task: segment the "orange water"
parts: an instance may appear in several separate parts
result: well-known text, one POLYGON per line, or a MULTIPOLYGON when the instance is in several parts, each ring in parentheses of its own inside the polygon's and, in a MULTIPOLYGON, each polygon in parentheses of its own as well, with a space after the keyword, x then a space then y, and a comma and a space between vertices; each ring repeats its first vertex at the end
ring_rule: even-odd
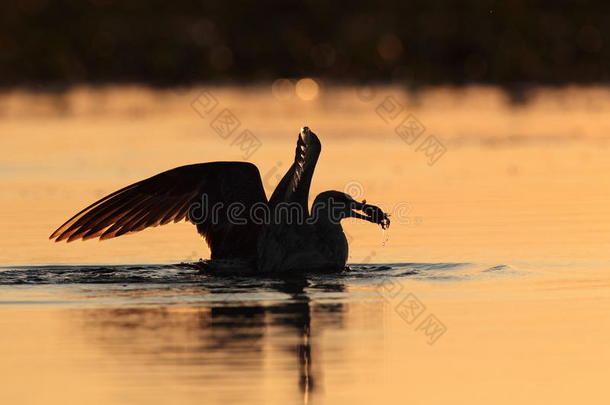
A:
POLYGON ((292 159, 298 128, 307 124, 324 142, 312 189, 312 194, 328 189, 347 190, 394 213, 386 244, 378 226, 347 220, 351 262, 382 263, 414 262, 473 263, 460 279, 395 277, 404 290, 392 301, 378 296, 374 281, 345 281, 339 292, 306 290, 296 296, 257 290, 238 302, 200 303, 197 287, 145 285, 139 288, 74 285, 0 286, 0 403, 208 403, 234 401, 260 403, 297 403, 308 401, 327 403, 421 403, 608 402, 603 384, 608 378, 610 323, 610 279, 607 268, 610 243, 610 168, 608 135, 610 131, 610 90, 602 88, 535 89, 528 105, 510 105, 503 93, 494 88, 430 89, 414 96, 391 87, 375 87, 371 101, 360 88, 323 88, 316 101, 274 96, 267 86, 248 88, 206 88, 161 92, 138 88, 76 89, 62 96, 42 96, 16 92, 0 96, 0 180, 0 266, 64 263, 173 263, 206 257, 210 252, 189 223, 170 225, 103 242, 52 243, 46 238, 60 224, 87 204, 125 185, 178 165, 216 160, 244 160, 244 150, 211 130, 212 116, 200 116, 190 105, 205 89, 219 102, 217 108, 228 108, 262 143, 249 159, 260 168, 268 196, 292 159), (394 311, 397 301, 412 291, 447 327, 447 332, 432 346, 394 311), (416 145, 408 145, 394 132, 398 122, 410 112, 427 128, 421 139, 433 133, 447 150, 433 166, 416 145), (380 104, 390 96, 404 108, 390 123, 379 116, 380 104), (504 264, 510 271, 495 278, 480 270, 504 264), (298 354, 308 346, 311 357, 298 354))

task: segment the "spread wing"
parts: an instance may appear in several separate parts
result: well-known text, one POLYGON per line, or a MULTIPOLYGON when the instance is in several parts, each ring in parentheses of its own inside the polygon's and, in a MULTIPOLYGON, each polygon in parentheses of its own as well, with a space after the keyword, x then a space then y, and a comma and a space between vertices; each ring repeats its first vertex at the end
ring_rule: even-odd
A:
POLYGON ((282 179, 274 191, 269 201, 270 207, 275 207, 282 202, 290 203, 295 202, 299 204, 302 208, 304 213, 308 213, 308 199, 309 191, 316 164, 321 151, 321 144, 317 136, 308 127, 302 128, 298 138, 294 162, 282 179))
POLYGON ((266 198, 258 169, 253 164, 242 162, 213 162, 183 166, 172 169, 128 186, 108 195, 84 209, 58 228, 49 238, 58 242, 64 240, 70 242, 79 239, 85 240, 95 238, 102 240, 140 231, 147 228, 187 219, 196 225, 199 233, 204 236, 212 251, 212 258, 240 258, 254 255, 256 251, 256 242, 260 225, 254 224, 249 217, 250 208, 256 204, 266 204, 266 198), (233 211, 229 217, 228 209, 232 204, 242 206, 243 210, 233 211), (212 207, 217 207, 215 214, 212 207))

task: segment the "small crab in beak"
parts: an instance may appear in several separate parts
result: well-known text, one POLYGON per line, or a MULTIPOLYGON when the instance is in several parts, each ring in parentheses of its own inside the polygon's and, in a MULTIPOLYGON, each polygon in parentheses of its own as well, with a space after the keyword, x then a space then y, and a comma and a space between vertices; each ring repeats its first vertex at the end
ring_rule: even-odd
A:
POLYGON ((374 223, 379 224, 384 230, 390 227, 390 222, 389 215, 385 213, 377 206, 366 203, 366 200, 364 200, 360 203, 354 200, 353 205, 353 209, 351 212, 351 216, 355 218, 362 219, 374 223), (363 214, 356 212, 357 211, 361 211, 363 214))

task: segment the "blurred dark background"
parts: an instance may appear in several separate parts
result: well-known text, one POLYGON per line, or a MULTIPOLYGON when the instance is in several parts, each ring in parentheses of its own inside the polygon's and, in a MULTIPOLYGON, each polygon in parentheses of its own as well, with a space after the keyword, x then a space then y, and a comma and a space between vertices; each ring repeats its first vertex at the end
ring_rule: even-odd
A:
POLYGON ((312 76, 339 82, 373 81, 403 83, 407 86, 446 84, 488 83, 509 86, 529 84, 604 83, 610 78, 607 67, 610 60, 610 4, 605 1, 467 1, 457 2, 429 0, 405 1, 253 1, 235 2, 216 0, 201 1, 133 0, 23 0, 3 4, 0 16, 0 87, 48 85, 65 86, 76 83, 98 83, 133 82, 164 86, 208 82, 253 82, 282 77, 312 76))

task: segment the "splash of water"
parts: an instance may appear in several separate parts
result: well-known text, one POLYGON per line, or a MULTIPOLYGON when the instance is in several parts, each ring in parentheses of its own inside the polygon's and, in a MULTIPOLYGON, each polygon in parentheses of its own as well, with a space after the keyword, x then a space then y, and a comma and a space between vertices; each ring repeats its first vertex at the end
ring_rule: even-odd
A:
POLYGON ((385 247, 389 239, 389 232, 387 232, 387 228, 382 228, 382 247, 385 247))

